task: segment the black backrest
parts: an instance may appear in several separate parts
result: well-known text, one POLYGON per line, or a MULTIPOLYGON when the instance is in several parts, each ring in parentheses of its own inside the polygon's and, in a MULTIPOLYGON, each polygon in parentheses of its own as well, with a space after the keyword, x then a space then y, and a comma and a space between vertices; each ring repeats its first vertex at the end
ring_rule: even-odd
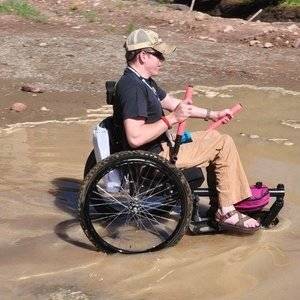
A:
POLYGON ((105 85, 106 87, 106 100, 107 104, 112 105, 114 104, 114 97, 115 91, 116 81, 106 81, 105 85))
MULTIPOLYGON (((107 129, 109 134, 110 144, 111 153, 113 153, 118 152, 123 150, 122 143, 122 129, 117 126, 113 116, 110 116, 103 120, 100 124, 100 126, 105 128, 107 129)), ((106 103, 113 106, 115 109, 115 90, 117 82, 115 81, 107 81, 105 82, 106 92, 106 103)))

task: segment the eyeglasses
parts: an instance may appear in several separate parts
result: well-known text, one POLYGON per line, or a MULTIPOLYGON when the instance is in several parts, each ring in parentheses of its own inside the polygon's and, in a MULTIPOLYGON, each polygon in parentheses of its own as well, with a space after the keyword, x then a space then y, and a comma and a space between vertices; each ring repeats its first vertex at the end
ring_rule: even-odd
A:
POLYGON ((144 52, 152 55, 159 59, 161 61, 165 61, 165 58, 162 53, 161 53, 157 51, 146 51, 144 52))

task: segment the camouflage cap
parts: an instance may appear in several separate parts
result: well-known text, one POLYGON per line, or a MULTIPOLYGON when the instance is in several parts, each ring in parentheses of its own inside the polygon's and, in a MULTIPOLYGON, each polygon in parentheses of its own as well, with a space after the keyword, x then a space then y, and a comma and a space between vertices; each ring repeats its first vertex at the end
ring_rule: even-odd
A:
POLYGON ((164 43, 157 33, 151 30, 139 29, 136 30, 132 32, 131 32, 127 38, 124 46, 127 51, 130 51, 137 50, 145 48, 152 48, 161 53, 165 55, 168 55, 175 51, 176 47, 173 45, 171 45, 164 43))

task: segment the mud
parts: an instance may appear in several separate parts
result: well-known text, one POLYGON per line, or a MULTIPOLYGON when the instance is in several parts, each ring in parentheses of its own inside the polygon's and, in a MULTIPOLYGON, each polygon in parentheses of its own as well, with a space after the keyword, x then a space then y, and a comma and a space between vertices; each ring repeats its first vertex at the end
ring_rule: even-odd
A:
MULTIPOLYGON (((103 1, 96 7, 96 1, 77 1, 77 10, 70 10, 69 1, 33 1, 49 18, 46 24, 35 23, 12 16, 0 16, 0 172, 0 195, 2 203, 0 214, 0 259, 1 299, 200 299, 295 298, 298 292, 299 262, 299 150, 299 85, 299 50, 291 46, 300 35, 299 28, 287 29, 294 23, 252 23, 241 20, 206 17, 201 21, 195 20, 195 13, 189 14, 149 1, 103 1), (84 235, 77 220, 77 194, 81 183, 85 160, 91 148, 91 131, 93 126, 112 111, 105 103, 104 81, 119 78, 124 66, 123 49, 124 38, 131 27, 145 27, 159 31, 164 38, 178 46, 178 51, 168 59, 158 80, 165 89, 181 97, 186 82, 195 85, 195 102, 203 107, 218 108, 230 106, 237 101, 243 103, 244 109, 223 131, 231 134, 236 141, 251 183, 259 179, 272 186, 282 181, 287 189, 286 204, 278 227, 249 237, 222 235, 185 236, 177 246, 155 253, 135 256, 115 255, 110 256, 97 252, 84 235), (39 94, 21 92, 21 86, 26 83, 40 85, 46 92, 39 94), (250 47, 248 42, 253 39, 275 43, 273 48, 250 47), (98 21, 88 22, 81 14, 87 9, 97 12, 98 21), (9 109, 14 102, 23 102, 28 106, 24 112, 16 113, 9 109), (224 27, 233 25, 234 31, 225 34, 224 27)), ((205 128, 208 123, 191 120, 188 127, 193 130, 205 128)))
MULTIPOLYGON (((298 294, 299 258, 299 204, 300 190, 298 185, 300 157, 299 128, 288 126, 293 119, 298 125, 300 118, 299 112, 300 92, 285 89, 248 86, 224 86, 219 88, 195 85, 194 102, 213 108, 230 106, 238 100, 243 104, 244 110, 230 124, 223 127, 222 131, 231 134, 236 141, 250 181, 261 180, 272 187, 280 182, 285 184, 287 192, 285 208, 281 214, 279 226, 247 237, 218 234, 192 236, 186 235, 177 246, 154 253, 130 256, 126 255, 108 255, 96 251, 84 235, 77 221, 77 194, 82 178, 84 162, 91 148, 91 131, 96 122, 111 112, 111 108, 107 106, 62 121, 36 122, 21 124, 2 129, 0 133, 1 145, 1 180, 0 191, 2 200, 0 237, 1 258, 1 299, 151 299, 159 297, 165 299, 242 299, 269 297, 276 299, 293 298, 298 294), (269 139, 279 139, 292 142, 290 146, 269 139), (258 135, 257 139, 251 139, 249 135, 258 135), (93 120, 87 116, 93 113, 93 120)), ((190 130, 205 129, 208 123, 194 120, 188 124, 190 130)), ((183 91, 172 91, 177 95, 181 95, 183 91)))

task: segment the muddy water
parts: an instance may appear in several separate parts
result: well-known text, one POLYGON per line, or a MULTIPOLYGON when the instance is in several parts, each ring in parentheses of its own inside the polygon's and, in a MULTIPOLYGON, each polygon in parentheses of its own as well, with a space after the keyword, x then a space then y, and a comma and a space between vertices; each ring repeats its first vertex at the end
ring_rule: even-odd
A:
MULTIPOLYGON (((185 236, 176 247, 154 253, 130 256, 117 254, 110 256, 97 252, 85 237, 76 219, 76 209, 77 193, 82 177, 84 162, 91 147, 91 128, 97 119, 109 114, 109 106, 95 111, 87 111, 87 115, 58 122, 52 121, 39 124, 30 123, 14 125, 0 130, 1 171, 0 188, 1 205, 0 216, 0 278, 1 282, 0 299, 157 299, 241 299, 264 298, 283 299, 296 297, 300 272, 300 220, 300 188, 298 182, 300 175, 300 93, 278 89, 227 86, 221 88, 195 87, 194 101, 205 107, 218 108, 229 106, 240 100, 245 109, 228 125, 220 130, 232 135, 236 141, 250 181, 255 182, 258 178, 271 186, 284 182, 287 190, 286 205, 281 215, 281 221, 278 227, 247 237, 224 235, 185 236)), ((193 130, 205 128, 208 123, 192 120, 188 127, 193 130)))

